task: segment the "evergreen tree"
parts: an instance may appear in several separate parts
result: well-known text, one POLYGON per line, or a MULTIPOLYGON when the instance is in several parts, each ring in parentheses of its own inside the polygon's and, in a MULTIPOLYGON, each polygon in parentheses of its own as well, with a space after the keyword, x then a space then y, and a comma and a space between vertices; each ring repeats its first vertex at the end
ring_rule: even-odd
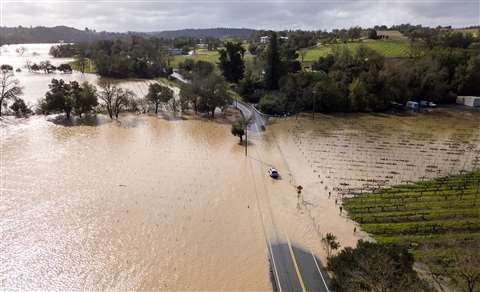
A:
POLYGON ((242 79, 243 79, 245 68, 244 60, 243 59, 245 51, 241 43, 237 43, 227 42, 225 45, 225 49, 220 50, 219 65, 225 79, 230 82, 237 83, 242 79))
POLYGON ((267 50, 266 59, 266 64, 264 80, 266 89, 275 90, 279 88, 279 81, 282 75, 283 67, 280 55, 277 37, 277 33, 272 33, 269 46, 267 50))

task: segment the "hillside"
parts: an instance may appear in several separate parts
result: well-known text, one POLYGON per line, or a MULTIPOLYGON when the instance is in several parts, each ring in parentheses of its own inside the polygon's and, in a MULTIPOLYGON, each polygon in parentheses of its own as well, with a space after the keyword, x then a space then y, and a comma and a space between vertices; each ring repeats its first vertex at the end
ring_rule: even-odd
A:
POLYGON ((80 42, 97 40, 112 39, 118 38, 127 35, 122 33, 101 32, 97 32, 89 30, 80 30, 70 27, 65 26, 47 27, 42 26, 29 28, 19 26, 21 27, 0 27, 0 44, 34 43, 56 43, 60 41, 69 42, 80 42))
POLYGON ((346 47, 350 50, 354 50, 359 47, 363 45, 372 49, 387 57, 391 58, 408 57, 409 51, 409 45, 407 41, 397 40, 366 40, 362 42, 356 42, 344 44, 330 45, 325 45, 320 47, 312 48, 307 50, 304 56, 304 62, 312 62, 318 60, 319 57, 324 56, 332 52, 333 47, 346 47))
POLYGON ((129 35, 137 35, 164 38, 191 37, 196 38, 202 38, 211 37, 224 39, 225 38, 249 38, 256 31, 251 29, 237 28, 223 28, 201 29, 189 29, 165 31, 151 32, 146 33, 142 32, 117 33, 111 32, 98 32, 90 30, 81 30, 74 28, 65 26, 47 27, 40 26, 38 27, 20 27, 0 27, 0 44, 37 43, 56 43, 63 41, 68 43, 73 42, 80 42, 100 40, 110 40, 128 36, 129 35))
POLYGON ((148 34, 156 37, 165 38, 189 37, 198 38, 202 38, 211 37, 223 39, 226 38, 234 38, 236 37, 244 39, 246 38, 250 38, 255 31, 256 30, 251 29, 241 28, 212 28, 210 29, 188 29, 176 30, 164 31, 148 33, 148 34))

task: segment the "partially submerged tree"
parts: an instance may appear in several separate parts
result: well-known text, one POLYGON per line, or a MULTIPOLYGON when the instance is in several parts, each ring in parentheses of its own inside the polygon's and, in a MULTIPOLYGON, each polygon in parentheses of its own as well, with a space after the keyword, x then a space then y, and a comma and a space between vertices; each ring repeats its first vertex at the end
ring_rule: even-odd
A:
POLYGON ((158 112, 159 105, 162 103, 168 103, 174 96, 172 89, 166 86, 162 85, 158 83, 152 83, 154 84, 150 84, 148 93, 145 98, 155 105, 155 114, 159 113, 158 112))
POLYGON ((239 137, 241 143, 243 142, 243 138, 245 135, 244 125, 243 125, 241 121, 236 121, 236 122, 232 124, 231 131, 232 135, 235 136, 239 137))
POLYGON ((64 112, 67 119, 69 119, 74 106, 74 101, 72 97, 71 90, 71 85, 67 83, 62 79, 58 80, 53 78, 49 87, 50 90, 46 93, 44 109, 48 112, 64 112))
POLYGON ((92 111, 94 107, 98 105, 97 91, 95 86, 87 82, 82 83, 81 86, 75 81, 71 82, 72 92, 72 96, 74 104, 74 112, 80 116, 85 113, 92 111))
POLYGON ((227 105, 231 104, 231 98, 227 90, 226 85, 224 81, 219 75, 212 74, 204 80, 200 86, 199 110, 205 112, 209 112, 212 118, 214 118, 216 108, 220 108, 224 109, 227 105))
POLYGON ((0 117, 2 114, 2 108, 4 104, 8 100, 12 100, 18 98, 18 96, 22 94, 22 89, 21 89, 19 80, 15 78, 12 72, 4 70, 2 70, 0 74, 0 117))
POLYGON ((100 98, 103 102, 108 114, 111 119, 115 118, 118 119, 119 114, 124 107, 128 105, 130 99, 133 98, 134 94, 132 91, 119 88, 108 81, 105 81, 100 84, 102 90, 99 95, 100 98))
POLYGON ((336 250, 340 247, 340 243, 338 242, 336 237, 335 235, 331 233, 327 233, 322 239, 322 241, 327 252, 327 256, 329 259, 332 255, 332 252, 336 250))
POLYGON ((24 100, 20 98, 16 98, 12 105, 11 104, 10 109, 18 116, 22 116, 27 115, 32 113, 32 110, 25 104, 24 100))
POLYGON ((40 102, 39 107, 43 112, 64 112, 69 120, 72 111, 80 116, 84 113, 90 112, 94 107, 98 105, 96 90, 95 86, 94 86, 85 81, 81 86, 75 81, 67 83, 63 80, 52 79, 51 83, 49 86, 50 90, 47 92, 44 100, 40 102))

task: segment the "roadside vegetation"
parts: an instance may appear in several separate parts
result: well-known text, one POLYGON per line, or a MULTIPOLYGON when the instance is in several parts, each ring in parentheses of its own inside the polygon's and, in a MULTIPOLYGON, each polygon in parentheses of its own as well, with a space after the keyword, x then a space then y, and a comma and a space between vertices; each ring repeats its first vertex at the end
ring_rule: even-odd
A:
POLYGON ((429 285, 424 281, 419 278, 413 267, 414 259, 405 246, 391 244, 387 245, 361 241, 360 240, 355 248, 347 247, 334 256, 329 257, 327 268, 333 275, 330 287, 332 291, 338 292, 361 291, 377 291, 385 292, 408 291, 414 292, 425 291, 431 291, 429 285))
POLYGON ((424 263, 429 267, 428 273, 439 287, 450 286, 456 287, 465 291, 478 291, 480 285, 480 171, 477 171, 425 181, 407 185, 401 185, 388 188, 382 188, 372 193, 361 194, 353 197, 344 199, 343 205, 349 214, 350 218, 358 222, 364 231, 372 234, 377 241, 382 244, 395 244, 407 246, 417 261, 424 263))

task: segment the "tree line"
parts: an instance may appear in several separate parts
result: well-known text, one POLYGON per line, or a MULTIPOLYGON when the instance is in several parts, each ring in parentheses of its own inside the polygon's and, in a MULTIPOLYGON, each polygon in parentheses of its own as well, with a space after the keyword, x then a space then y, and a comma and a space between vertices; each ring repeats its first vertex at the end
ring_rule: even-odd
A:
POLYGON ((226 80, 234 84, 240 94, 249 102, 256 103, 263 112, 270 114, 293 114, 301 111, 332 112, 385 111, 395 104, 405 104, 408 100, 418 101, 423 100, 439 103, 454 103, 457 95, 480 95, 480 55, 479 51, 439 46, 430 49, 426 48, 413 57, 400 60, 390 60, 372 49, 361 45, 354 51, 344 47, 334 47, 331 54, 321 57, 313 63, 310 71, 303 70, 298 59, 298 53, 285 42, 278 38, 276 33, 271 33, 268 46, 255 57, 260 68, 256 74, 246 69, 243 57, 245 50, 240 43, 226 43, 224 48, 220 52, 219 68, 226 80))

